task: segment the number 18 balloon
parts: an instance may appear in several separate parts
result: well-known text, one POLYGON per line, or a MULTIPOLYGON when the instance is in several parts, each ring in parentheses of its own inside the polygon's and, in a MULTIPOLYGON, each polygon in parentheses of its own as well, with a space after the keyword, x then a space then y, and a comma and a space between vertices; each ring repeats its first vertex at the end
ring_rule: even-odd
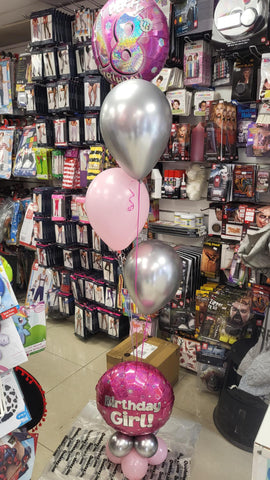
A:
POLYGON ((162 68, 168 55, 169 45, 169 32, 166 17, 156 4, 154 0, 109 0, 100 11, 96 19, 93 29, 92 42, 94 57, 101 73, 110 83, 116 84, 126 79, 135 78, 142 78, 146 80, 150 80, 154 78, 162 68))

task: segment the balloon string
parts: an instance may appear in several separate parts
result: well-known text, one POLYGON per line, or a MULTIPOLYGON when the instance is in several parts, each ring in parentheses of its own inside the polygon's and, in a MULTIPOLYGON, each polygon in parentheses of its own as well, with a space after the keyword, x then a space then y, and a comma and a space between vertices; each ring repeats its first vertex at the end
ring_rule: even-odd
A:
POLYGON ((143 350, 145 341, 147 337, 147 328, 148 320, 151 324, 151 318, 149 315, 146 317, 145 328, 144 326, 143 337, 142 346, 141 357, 143 357, 143 350))
POLYGON ((130 306, 130 331, 131 341, 132 351, 134 351, 134 345, 133 332, 134 334, 133 330, 132 313, 132 309, 130 306))
POLYGON ((138 201, 137 220, 137 228, 136 247, 136 254, 135 273, 135 293, 137 297, 138 295, 137 286, 138 268, 138 248, 139 230, 139 223, 140 205, 140 193, 141 185, 139 181, 138 188, 138 201))
MULTIPOLYGON (((138 296, 137 284, 138 272, 138 251, 139 229, 140 209, 140 199, 141 187, 141 183, 139 180, 138 189, 138 201, 137 220, 137 229, 136 246, 136 250, 135 269, 135 292, 137 298, 138 296)), ((136 361, 138 361, 138 333, 136 329, 136 361)))

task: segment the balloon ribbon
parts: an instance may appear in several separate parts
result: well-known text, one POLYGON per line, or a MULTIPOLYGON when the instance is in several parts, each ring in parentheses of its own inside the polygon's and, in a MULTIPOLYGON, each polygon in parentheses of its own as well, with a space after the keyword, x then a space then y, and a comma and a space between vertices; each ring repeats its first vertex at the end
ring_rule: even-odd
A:
MULTIPOLYGON (((139 229, 140 201, 141 182, 139 180, 138 189, 138 200, 137 219, 137 228, 136 247, 135 267, 135 293, 137 297, 138 295, 137 285, 138 273, 138 247, 139 233, 139 229)), ((136 349, 137 347, 136 354, 136 362, 138 359, 138 341, 137 330, 136 332, 136 349)))

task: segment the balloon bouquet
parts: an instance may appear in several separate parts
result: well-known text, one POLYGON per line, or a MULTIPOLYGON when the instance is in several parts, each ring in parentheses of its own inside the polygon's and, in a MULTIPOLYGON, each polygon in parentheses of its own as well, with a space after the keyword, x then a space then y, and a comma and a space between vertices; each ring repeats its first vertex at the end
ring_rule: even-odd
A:
MULTIPOLYGON (((149 195, 142 179, 150 173, 166 147, 171 130, 172 116, 170 106, 164 94, 153 84, 148 81, 158 74, 167 57, 169 45, 169 33, 165 16, 153 0, 109 0, 98 14, 93 30, 92 42, 95 58, 101 73, 112 83, 117 84, 106 97, 100 112, 100 127, 105 144, 121 168, 113 168, 103 171, 91 182, 86 195, 86 209, 90 224, 110 248, 118 252, 128 247, 143 228, 149 213, 149 195)), ((106 422, 116 430, 108 442, 106 450, 109 460, 120 465, 124 474, 129 480, 140 480, 146 473, 149 464, 156 465, 162 463, 167 455, 167 448, 164 441, 155 435, 161 426, 165 424, 171 414, 174 398, 172 387, 159 370, 145 363, 136 361, 120 363, 107 371, 100 379, 96 387, 98 409, 106 422)), ((171 299, 179 286, 182 272, 180 259, 173 248, 157 240, 149 240, 136 245, 125 260, 123 276, 130 295, 140 312, 148 315, 157 311, 171 299)))

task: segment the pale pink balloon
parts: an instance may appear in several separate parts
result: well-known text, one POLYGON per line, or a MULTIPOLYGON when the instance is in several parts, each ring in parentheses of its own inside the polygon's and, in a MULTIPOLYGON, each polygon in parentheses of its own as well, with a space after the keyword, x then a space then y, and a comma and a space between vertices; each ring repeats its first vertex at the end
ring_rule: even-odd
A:
POLYGON ((135 449, 132 449, 130 453, 124 457, 123 456, 121 466, 123 474, 129 479, 127 480, 141 480, 145 475, 148 469, 148 459, 144 457, 142 457, 137 453, 135 449))
POLYGON ((88 218, 91 225, 94 230, 111 249, 116 251, 124 249, 137 237, 137 231, 141 231, 148 217, 150 201, 148 192, 144 184, 126 174, 121 168, 113 168, 105 170, 101 173, 91 182, 86 195, 85 206, 88 218))
POLYGON ((106 454, 109 460, 113 463, 117 464, 121 464, 122 460, 122 458, 120 457, 118 457, 112 454, 109 448, 108 444, 107 442, 106 449, 106 454))
POLYGON ((167 451, 167 446, 165 442, 162 438, 158 437, 157 436, 158 442, 158 449, 156 453, 152 457, 148 458, 148 463, 151 465, 159 465, 163 463, 167 457, 168 449, 167 451))

